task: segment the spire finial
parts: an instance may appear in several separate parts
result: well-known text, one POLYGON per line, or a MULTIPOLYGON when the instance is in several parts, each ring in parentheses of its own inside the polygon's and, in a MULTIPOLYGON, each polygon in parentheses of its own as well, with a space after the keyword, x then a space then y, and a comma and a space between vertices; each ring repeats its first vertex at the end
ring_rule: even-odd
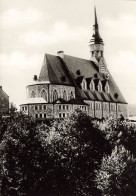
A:
POLYGON ((95 25, 99 26, 98 25, 97 18, 96 10, 96 6, 94 4, 94 8, 95 20, 95 25))

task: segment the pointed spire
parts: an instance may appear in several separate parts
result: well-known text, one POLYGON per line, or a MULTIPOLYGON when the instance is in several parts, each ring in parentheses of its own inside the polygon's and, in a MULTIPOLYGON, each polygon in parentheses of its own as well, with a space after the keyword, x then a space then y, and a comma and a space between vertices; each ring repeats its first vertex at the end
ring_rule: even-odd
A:
POLYGON ((95 24, 93 25, 94 27, 94 33, 92 37, 93 37, 91 40, 91 44, 93 42, 95 44, 103 44, 103 41, 99 33, 99 28, 97 18, 96 8, 94 5, 94 14, 95 24))
POLYGON ((94 10, 95 18, 95 26, 98 26, 97 18, 96 7, 97 6, 94 6, 94 10))

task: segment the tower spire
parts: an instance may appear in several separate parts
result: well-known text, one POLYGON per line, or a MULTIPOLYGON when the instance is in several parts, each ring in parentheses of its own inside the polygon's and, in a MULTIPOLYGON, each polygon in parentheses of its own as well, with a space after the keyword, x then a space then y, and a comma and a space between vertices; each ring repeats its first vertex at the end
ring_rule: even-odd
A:
POLYGON ((92 39, 90 41, 90 45, 89 43, 90 47, 91 59, 96 59, 98 62, 102 56, 103 58, 103 53, 104 49, 103 46, 104 44, 102 39, 99 33, 99 27, 97 17, 96 8, 94 5, 94 23, 93 27, 94 33, 93 31, 92 39))
POLYGON ((103 41, 99 33, 99 28, 97 18, 96 8, 94 5, 94 12, 95 24, 93 25, 94 29, 94 33, 92 37, 93 37, 91 40, 91 42, 93 42, 97 44, 103 44, 103 41))
POLYGON ((98 26, 97 18, 96 7, 97 6, 94 6, 94 10, 95 18, 95 26, 98 26))

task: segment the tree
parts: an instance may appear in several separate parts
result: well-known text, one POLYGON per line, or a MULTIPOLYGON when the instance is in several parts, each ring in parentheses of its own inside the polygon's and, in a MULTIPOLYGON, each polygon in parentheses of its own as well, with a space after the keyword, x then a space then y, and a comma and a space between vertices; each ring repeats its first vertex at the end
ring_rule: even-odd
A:
POLYGON ((59 164, 62 172, 61 180, 65 178, 66 185, 65 183, 64 190, 66 187, 75 195, 98 195, 99 193, 95 185, 94 178, 95 175, 94 170, 97 169, 101 162, 102 157, 105 153, 109 153, 109 147, 108 143, 105 138, 103 133, 95 126, 91 118, 91 117, 80 111, 76 111, 71 117, 61 122, 57 123, 55 122, 53 125, 54 132, 51 143, 55 149, 56 154, 57 158, 54 160, 58 161, 58 166, 59 164), (56 138, 56 134, 58 135, 56 138))
POLYGON ((30 195, 38 190, 38 187, 41 181, 42 173, 43 171, 41 165, 43 165, 45 161, 45 156, 42 149, 40 141, 39 141, 37 136, 38 134, 38 130, 36 129, 37 123, 29 119, 23 119, 23 116, 22 118, 16 119, 16 121, 9 122, 1 143, 1 155, 0 159, 1 169, 2 180, 1 187, 1 195, 6 196, 26 195, 30 195))
POLYGON ((102 163, 100 169, 96 171, 96 181, 98 189, 101 190, 103 196, 113 196, 117 195, 120 196, 135 195, 136 193, 136 159, 134 159, 130 152, 126 150, 123 146, 118 146, 112 151, 111 156, 105 156, 102 161, 102 163))
POLYGON ((116 119, 113 119, 106 121, 103 123, 101 123, 99 127, 105 135, 106 139, 108 140, 110 145, 111 145, 112 149, 114 149, 114 147, 118 145, 122 145, 134 155, 135 158, 136 156, 136 128, 135 124, 134 124, 127 122, 123 121, 122 123, 120 120, 116 119))

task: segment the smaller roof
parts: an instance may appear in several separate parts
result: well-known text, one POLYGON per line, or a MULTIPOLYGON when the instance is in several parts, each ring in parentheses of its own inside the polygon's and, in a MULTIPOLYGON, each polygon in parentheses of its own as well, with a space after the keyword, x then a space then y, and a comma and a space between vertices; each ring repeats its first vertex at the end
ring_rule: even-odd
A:
POLYGON ((36 80, 38 81, 32 81, 31 84, 30 83, 27 87, 29 86, 38 85, 50 84, 50 81, 42 81, 36 80))
POLYGON ((27 99, 23 104, 20 105, 31 104, 35 104, 40 103, 38 104, 48 103, 46 100, 41 97, 37 97, 35 98, 31 98, 27 99))
POLYGON ((67 101, 61 98, 60 98, 56 100, 52 103, 57 104, 67 104, 67 101))
POLYGON ((72 99, 68 101, 69 104, 73 104, 82 105, 89 105, 83 101, 83 100, 75 98, 76 99, 72 99))

